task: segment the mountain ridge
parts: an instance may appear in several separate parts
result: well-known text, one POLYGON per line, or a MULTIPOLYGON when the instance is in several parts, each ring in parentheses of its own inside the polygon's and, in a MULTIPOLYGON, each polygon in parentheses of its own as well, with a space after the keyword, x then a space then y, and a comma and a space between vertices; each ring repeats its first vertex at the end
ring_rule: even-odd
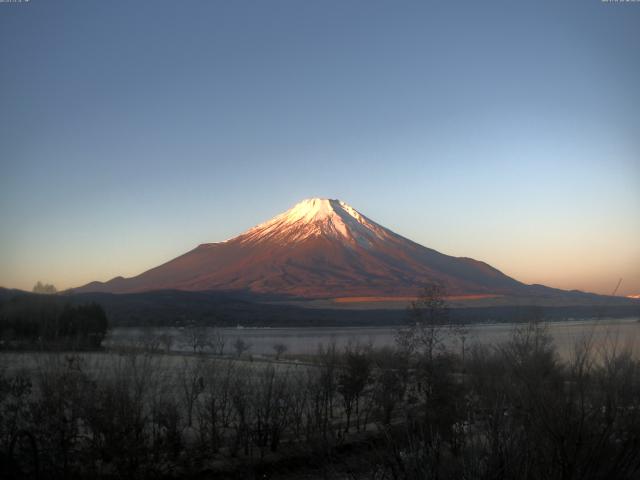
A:
POLYGON ((539 287, 522 284, 485 262, 468 257, 453 257, 421 245, 382 226, 344 202, 336 199, 312 198, 301 201, 288 210, 230 239, 220 242, 201 244, 186 253, 133 277, 116 277, 106 282, 93 282, 73 290, 79 292, 131 293, 170 289, 192 291, 247 291, 259 294, 271 294, 311 299, 341 297, 378 296, 415 296, 423 284, 435 282, 442 284, 450 295, 474 295, 483 294, 510 295, 545 294, 553 290, 541 292, 539 287))

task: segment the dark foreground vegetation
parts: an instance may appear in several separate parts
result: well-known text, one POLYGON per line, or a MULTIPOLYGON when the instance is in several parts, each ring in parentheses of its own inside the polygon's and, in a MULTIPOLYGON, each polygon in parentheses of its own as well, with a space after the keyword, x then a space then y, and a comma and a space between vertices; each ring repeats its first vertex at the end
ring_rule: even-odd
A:
POLYGON ((542 323, 533 321, 515 330, 509 342, 491 348, 467 347, 465 328, 447 323, 447 310, 436 288, 413 305, 411 326, 399 331, 396 348, 374 350, 364 345, 352 345, 340 352, 333 347, 319 350, 312 363, 300 363, 278 351, 273 362, 248 362, 241 351, 232 358, 199 354, 184 356, 159 354, 159 350, 100 353, 3 354, 5 366, 0 375, 0 478, 58 478, 302 478, 411 479, 632 479, 640 476, 640 363, 627 352, 592 345, 588 338, 576 345, 572 361, 561 363, 542 323), (445 351, 443 344, 450 335, 459 340, 457 352, 445 351))
POLYGON ((103 308, 95 302, 73 305, 64 298, 51 295, 31 294, 21 294, 0 303, 0 349, 58 349, 62 348, 89 349, 99 348, 108 330, 108 320, 103 308))

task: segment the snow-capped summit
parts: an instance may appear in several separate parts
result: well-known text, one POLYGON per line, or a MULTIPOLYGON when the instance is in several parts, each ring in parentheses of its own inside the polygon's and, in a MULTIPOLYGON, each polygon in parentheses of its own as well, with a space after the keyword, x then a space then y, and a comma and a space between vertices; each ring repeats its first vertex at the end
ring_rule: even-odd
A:
POLYGON ((344 202, 336 199, 311 198, 301 201, 290 209, 268 221, 253 228, 239 237, 244 242, 259 242, 263 240, 274 240, 283 243, 301 241, 309 238, 325 236, 343 240, 352 243, 357 243, 365 247, 371 246, 374 240, 383 240, 392 234, 384 228, 372 221, 344 202))
POLYGON ((276 218, 283 218, 292 223, 299 221, 309 222, 312 221, 323 220, 329 217, 335 216, 334 204, 339 205, 343 203, 342 201, 322 198, 311 198, 303 200, 276 218))
POLYGON ((400 296, 415 295, 426 282, 440 282, 453 294, 494 294, 511 293, 526 286, 484 263, 468 258, 452 257, 417 244, 383 227, 339 199, 311 198, 300 202, 288 210, 232 239, 222 242, 203 244, 181 256, 132 278, 117 278, 105 283, 93 282, 76 291, 135 292, 166 289, 189 290, 234 290, 312 298, 359 296, 400 296))

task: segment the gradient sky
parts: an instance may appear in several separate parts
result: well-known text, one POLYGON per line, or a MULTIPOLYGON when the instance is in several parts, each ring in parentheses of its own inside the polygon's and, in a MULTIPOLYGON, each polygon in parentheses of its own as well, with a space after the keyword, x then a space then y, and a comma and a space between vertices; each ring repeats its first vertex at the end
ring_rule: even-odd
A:
POLYGON ((30 289, 38 279, 65 288, 119 275, 130 276, 157 265, 202 243, 227 239, 311 196, 340 198, 374 220, 411 239, 448 254, 481 259, 522 281, 609 294, 622 277, 621 294, 640 293, 640 3, 604 3, 599 0, 559 1, 265 1, 176 1, 32 0, 23 4, 0 3, 0 285, 30 289))

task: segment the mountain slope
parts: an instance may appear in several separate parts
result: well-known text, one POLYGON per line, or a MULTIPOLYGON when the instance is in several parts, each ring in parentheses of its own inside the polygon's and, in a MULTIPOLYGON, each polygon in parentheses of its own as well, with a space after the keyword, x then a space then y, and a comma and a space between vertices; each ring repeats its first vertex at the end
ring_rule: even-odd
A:
POLYGON ((168 289, 195 291, 214 290, 234 290, 312 298, 327 298, 340 296, 415 295, 421 285, 434 281, 441 282, 453 295, 482 294, 522 294, 528 287, 485 263, 468 258, 448 256, 413 242, 381 226, 339 200, 313 198, 302 201, 286 212, 226 242, 204 244, 181 256, 132 278, 117 277, 105 283, 94 282, 75 290, 82 292, 96 291, 118 293, 126 293, 168 289))

